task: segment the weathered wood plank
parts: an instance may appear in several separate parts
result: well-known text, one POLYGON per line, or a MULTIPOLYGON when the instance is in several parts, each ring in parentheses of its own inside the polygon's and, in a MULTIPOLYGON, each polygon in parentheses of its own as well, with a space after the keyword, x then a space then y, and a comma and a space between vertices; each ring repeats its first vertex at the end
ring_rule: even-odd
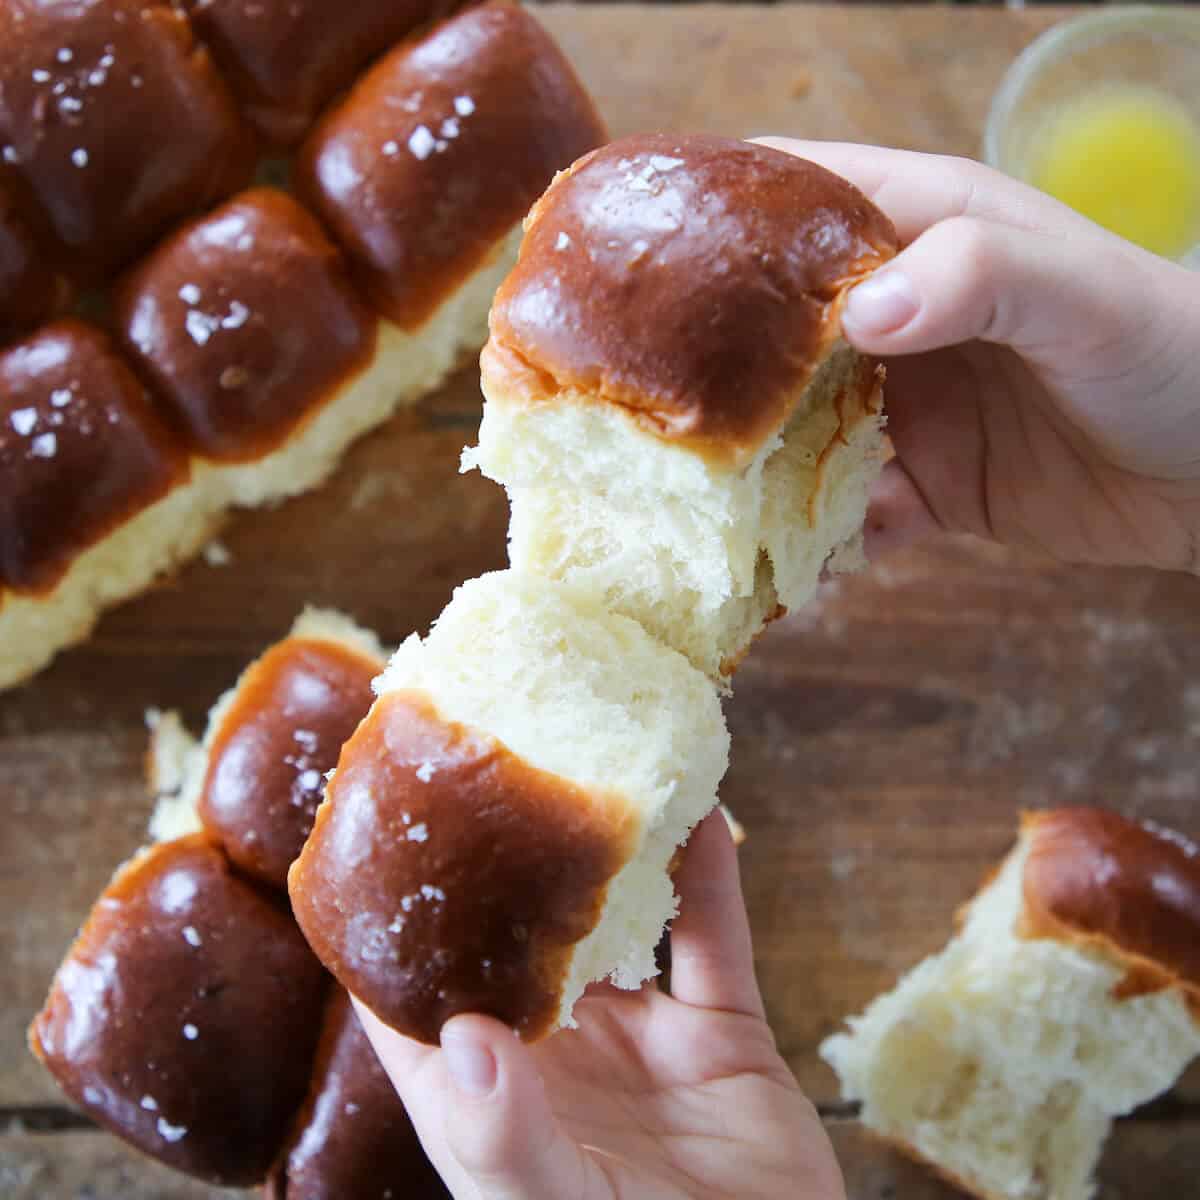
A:
MULTIPOLYGON (((1021 807, 1095 801, 1199 833, 1200 582, 1131 572, 1070 571, 1017 560, 998 550, 948 542, 829 588, 812 611, 774 628, 747 662, 728 712, 736 743, 726 795, 752 834, 742 854, 761 977, 781 1045, 804 1084, 819 1102, 836 1102, 833 1079, 814 1056, 818 1040, 948 936, 952 912, 1008 843, 1021 807)), ((194 724, 250 657, 286 628, 303 602, 339 605, 392 640, 429 623, 457 581, 503 564, 505 506, 497 488, 456 472, 457 450, 472 437, 480 397, 470 368, 438 396, 355 449, 327 489, 276 510, 233 522, 224 539, 234 558, 228 567, 195 566, 104 619, 96 637, 20 692, 0 696, 0 957, 7 967, 0 1011, 0 1107, 58 1103, 55 1090, 25 1052, 23 1032, 76 925, 118 862, 139 843, 149 807, 139 782, 145 707, 178 706, 194 724)), ((1011 56, 1058 13, 950 9, 566 7, 539 10, 585 75, 616 133, 652 127, 851 138, 960 153, 975 152, 989 97, 1011 56)), ((91 1196, 202 1196, 96 1133, 62 1133, 0 1139, 0 1195, 91 1196)), ((1105 1198, 1179 1197, 1194 1191, 1196 1126, 1162 1121, 1124 1127, 1109 1154, 1105 1198)), ((842 1124, 833 1129, 857 1200, 930 1200, 950 1194, 842 1124)), ((1200 1074, 1177 1091, 1200 1102, 1200 1074)))
MULTIPOLYGON (((18 1133, 0 1134, 0 1195, 7 1200, 187 1200, 236 1200, 250 1193, 204 1185, 155 1164, 102 1133, 92 1131, 45 1136, 18 1133)), ((1117 1125, 1101 1168, 1098 1200, 1186 1200, 1195 1194, 1195 1179, 1200 1176, 1200 1126, 1194 1123, 1126 1122, 1117 1125)), ((959 1200, 962 1194, 871 1136, 853 1121, 829 1120, 825 1123, 845 1175, 847 1200, 959 1200)))

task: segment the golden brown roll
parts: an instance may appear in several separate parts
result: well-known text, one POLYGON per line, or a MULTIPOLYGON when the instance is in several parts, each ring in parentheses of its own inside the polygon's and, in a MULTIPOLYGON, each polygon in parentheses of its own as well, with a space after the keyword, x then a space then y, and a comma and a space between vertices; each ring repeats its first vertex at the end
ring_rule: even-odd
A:
POLYGON ((334 987, 329 1000, 311 1078, 309 1094, 282 1149, 268 1181, 267 1196, 272 1200, 447 1200, 451 1194, 426 1157, 401 1101, 379 1062, 344 990, 334 987))
POLYGON ((248 1184, 267 1181, 267 1194, 280 1200, 438 1200, 448 1195, 424 1154, 401 1103, 375 1057, 343 990, 328 985, 288 915, 279 872, 307 831, 326 767, 369 704, 368 680, 384 660, 377 639, 337 612, 309 608, 298 618, 288 636, 265 652, 213 708, 204 742, 192 740, 174 713, 154 713, 150 778, 159 801, 151 829, 160 844, 132 859, 101 897, 55 979, 46 1007, 31 1029, 31 1045, 60 1084, 119 1136, 170 1165, 201 1177, 248 1184), (201 1070, 189 1069, 200 1049, 208 1055, 201 1070))
POLYGON ((30 1028, 30 1045, 68 1095, 101 1124, 150 1155, 181 1170, 219 1183, 249 1185, 264 1179, 307 1089, 327 981, 281 902, 235 875, 221 852, 194 835, 146 850, 123 867, 98 901, 56 977, 45 1006, 30 1028))
POLYGON ((174 427, 182 434, 192 454, 224 462, 257 460, 278 448, 304 419, 369 362, 374 353, 377 318, 352 289, 341 257, 312 217, 285 193, 263 187, 239 195, 211 213, 183 227, 153 252, 117 287, 114 315, 125 349, 155 389, 174 427))
POLYGON ((322 106, 347 85, 367 62, 425 22, 456 5, 445 0, 259 0, 182 0, 182 5, 199 37, 206 43, 236 95, 248 120, 271 141, 289 145, 304 135, 322 106))
POLYGON ((326 774, 335 766, 342 744, 348 739, 372 703, 371 680, 383 670, 384 658, 375 640, 335 614, 311 611, 302 616, 287 638, 270 648, 244 672, 233 689, 214 706, 203 743, 190 767, 180 801, 187 813, 194 811, 200 825, 241 870, 279 889, 285 888, 288 868, 299 853, 311 829, 316 809, 324 795, 326 774))
POLYGON ((87 634, 99 608, 140 588, 178 553, 200 547, 212 527, 212 513, 187 501, 188 462, 139 382, 105 335, 77 320, 62 320, 0 351, 0 688, 41 666, 60 645, 87 634))
POLYGON ((572 1008, 588 983, 604 977, 631 989, 656 973, 654 950, 677 904, 668 869, 677 846, 714 804, 730 743, 715 690, 683 657, 656 642, 637 623, 606 611, 596 598, 536 577, 498 571, 460 587, 426 639, 406 640, 376 685, 378 700, 343 750, 308 841, 287 878, 294 913, 312 948, 336 978, 393 1029, 434 1044, 444 1021, 461 1011, 494 1014, 530 1042, 572 1023, 572 1008))
POLYGON ((844 293, 897 251, 890 221, 849 183, 804 160, 732 139, 659 134, 624 138, 586 156, 558 178, 530 213, 518 263, 497 294, 482 362, 485 408, 479 443, 463 460, 506 486, 512 507, 510 560, 515 568, 561 579, 603 596, 614 610, 631 616, 718 681, 728 676, 758 631, 774 616, 808 601, 822 571, 856 564, 869 485, 882 462, 881 370, 841 341, 839 316, 844 293))
POLYGON ((152 242, 170 223, 230 193, 248 179, 253 166, 253 148, 225 86, 182 15, 164 0, 81 0, 70 5, 49 0, 7 0, 0 8, 0 155, 28 183, 74 273, 96 280, 152 242))
MULTIPOLYGON (((106 348, 106 371, 140 377, 166 438, 159 448, 175 469, 168 487, 142 487, 134 470, 140 443, 128 447, 128 479, 116 479, 117 431, 83 421, 68 429, 75 458, 108 463, 97 497, 70 475, 65 445, 55 465, 24 463, 21 502, 0 506, 0 560, 52 563, 33 584, 0 573, 0 689, 21 681, 90 630, 102 609, 133 594, 205 545, 232 506, 260 506, 309 490, 328 476, 349 444, 434 388, 485 340, 490 299, 515 255, 519 218, 553 172, 602 136, 593 108, 555 44, 522 10, 490 6, 399 45, 314 134, 303 160, 314 167, 307 191, 344 247, 331 243, 314 216, 283 192, 257 187, 211 209, 250 169, 249 140, 206 51, 195 42, 183 8, 212 43, 258 123, 283 141, 294 137, 325 98, 386 43, 445 10, 440 0, 377 5, 306 0, 251 5, 235 0, 171 5, 164 0, 15 1, 0 10, 0 345, 64 307, 71 289, 66 277, 106 285, 111 306, 121 353, 106 348), (382 270, 393 297, 403 294, 403 327, 380 313, 351 281, 347 258, 387 245, 382 270), (433 157, 406 150, 402 160, 372 138, 394 125, 398 95, 416 140, 443 105, 433 157), (82 520, 68 538, 61 521, 31 531, 29 479, 57 479, 36 501, 40 512, 73 493, 61 515, 82 520), (122 278, 113 284, 111 271, 165 228, 203 208, 122 278), (329 191, 328 165, 353 161, 363 188, 329 191)), ((28 387, 0 379, 0 409, 18 414, 4 454, 13 461, 31 403, 28 387)), ((59 373, 92 388, 83 346, 59 373)), ((31 452, 37 459, 59 434, 38 426, 31 452)))
POLYGON ((1112 1122, 1169 1088, 1200 1049, 1200 848, 1178 834, 1096 809, 1072 808, 1026 815, 1017 845, 961 915, 959 932, 942 952, 924 961, 820 1049, 840 1078, 845 1099, 862 1101, 862 1120, 872 1129, 986 1200, 1085 1200, 1095 1192, 1091 1178, 1112 1122))
POLYGON ((469 10, 394 49, 368 72, 340 105, 326 115, 304 146, 297 167, 296 188, 349 252, 359 279, 381 312, 405 330, 417 327, 464 279, 490 260, 556 172, 604 139, 604 127, 566 58, 532 15, 517 6, 493 3, 469 10))

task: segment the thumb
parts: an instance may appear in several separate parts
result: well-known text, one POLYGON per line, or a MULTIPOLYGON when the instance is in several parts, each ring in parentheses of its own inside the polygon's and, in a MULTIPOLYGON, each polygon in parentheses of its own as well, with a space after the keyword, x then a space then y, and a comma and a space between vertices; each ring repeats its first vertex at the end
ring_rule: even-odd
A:
POLYGON ((458 1016, 442 1027, 440 1065, 447 1086, 426 1091, 420 1096, 404 1096, 419 1130, 424 1123, 436 1123, 449 1160, 447 1176, 459 1200, 477 1196, 484 1200, 553 1200, 584 1195, 589 1165, 578 1147, 567 1135, 552 1110, 533 1052, 499 1021, 481 1016, 458 1016), (459 1178, 468 1187, 455 1186, 459 1178))
POLYGON ((843 330, 851 342, 871 354, 894 355, 920 353, 977 339, 1007 345, 1034 359, 1046 351, 1060 365, 1064 354, 1092 366, 1097 349, 1122 356, 1131 340, 1144 336, 1146 307, 1158 290, 1148 256, 1069 213, 1062 229, 1050 233, 974 216, 957 216, 938 222, 923 232, 894 259, 848 293, 843 312, 843 330), (1119 277, 1120 287, 1097 285, 1119 277))

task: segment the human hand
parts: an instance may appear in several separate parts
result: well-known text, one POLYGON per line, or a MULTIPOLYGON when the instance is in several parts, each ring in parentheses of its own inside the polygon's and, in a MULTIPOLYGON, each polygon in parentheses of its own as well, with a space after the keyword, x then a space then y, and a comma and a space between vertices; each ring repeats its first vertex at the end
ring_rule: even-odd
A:
POLYGON ((851 145, 766 138, 761 142, 814 161, 852 181, 893 219, 906 249, 849 294, 843 314, 843 333, 858 349, 884 357, 888 371, 885 400, 896 459, 884 470, 866 527, 868 554, 876 555, 939 530, 969 532, 1064 560, 1200 571, 1200 276, 1132 246, 1041 193, 970 160, 851 145))
POLYGON ((360 1005, 359 1015, 432 1160, 458 1200, 675 1200, 739 1196, 844 1200, 842 1178, 821 1122, 776 1049, 755 979, 749 931, 735 855, 725 819, 717 812, 698 827, 690 840, 677 881, 682 909, 672 928, 671 996, 648 984, 635 993, 597 986, 574 1009, 580 1026, 528 1047, 494 1018, 457 1016, 443 1027, 441 1050, 411 1041, 386 1028, 360 1005))

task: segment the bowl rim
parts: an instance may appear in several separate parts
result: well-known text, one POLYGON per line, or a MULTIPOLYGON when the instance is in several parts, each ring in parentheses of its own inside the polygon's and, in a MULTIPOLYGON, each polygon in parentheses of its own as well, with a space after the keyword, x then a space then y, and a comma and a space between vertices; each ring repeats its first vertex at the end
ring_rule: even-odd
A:
POLYGON ((1188 41, 1194 41, 1200 56, 1200 11, 1155 5, 1130 5, 1110 8, 1066 18, 1047 29, 1022 50, 1010 65, 992 99, 985 124, 982 150, 984 162, 999 170, 1004 170, 1001 139, 1016 106, 1033 79, 1046 67, 1069 51, 1099 43, 1122 33, 1163 31, 1186 35, 1188 41))

